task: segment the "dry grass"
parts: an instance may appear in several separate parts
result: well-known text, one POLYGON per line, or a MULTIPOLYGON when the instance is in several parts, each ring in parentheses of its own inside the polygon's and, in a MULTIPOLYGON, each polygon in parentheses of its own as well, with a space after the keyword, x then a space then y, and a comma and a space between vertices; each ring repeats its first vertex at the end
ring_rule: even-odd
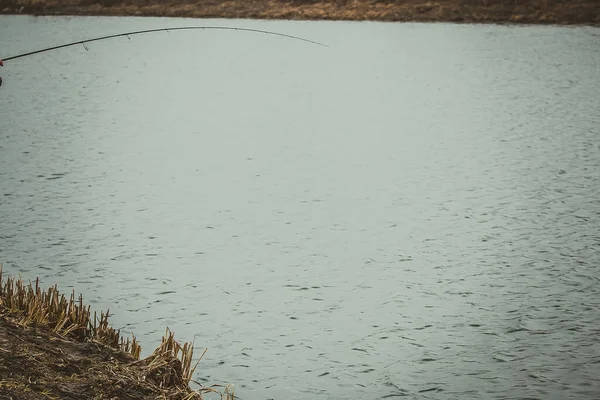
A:
POLYGON ((92 314, 89 306, 84 305, 82 296, 75 297, 74 290, 68 299, 54 286, 42 291, 37 278, 34 284, 10 277, 4 279, 0 263, 0 328, 0 356, 0 393, 8 393, 9 398, 80 398, 84 397, 107 398, 140 399, 144 398, 201 399, 203 393, 216 392, 225 400, 234 400, 233 386, 222 387, 218 385, 192 390, 189 386, 196 367, 206 352, 193 364, 193 343, 180 343, 174 339, 174 334, 167 329, 160 345, 148 358, 140 360, 141 348, 135 337, 125 339, 108 322, 109 313, 92 314))
POLYGON ((560 0, 448 0, 439 1, 418 0, 0 0, 0 13, 26 13, 44 15, 129 15, 185 17, 205 18, 209 17, 230 18, 337 20, 424 21, 441 21, 483 23, 512 23, 579 24, 600 25, 600 2, 596 0, 572 0, 567 2, 560 0))
POLYGON ((54 333, 64 337, 69 335, 81 341, 93 341, 119 349, 138 359, 142 350, 134 335, 131 340, 122 338, 119 331, 114 329, 108 325, 109 311, 100 314, 99 319, 95 311, 92 318, 89 306, 84 306, 82 294, 76 301, 74 289, 68 301, 58 290, 56 285, 44 291, 39 287, 39 278, 35 282, 35 286, 30 282, 26 286, 22 280, 9 277, 4 281, 2 268, 0 264, 0 309, 15 316, 17 324, 25 327, 29 326, 46 327, 54 333))

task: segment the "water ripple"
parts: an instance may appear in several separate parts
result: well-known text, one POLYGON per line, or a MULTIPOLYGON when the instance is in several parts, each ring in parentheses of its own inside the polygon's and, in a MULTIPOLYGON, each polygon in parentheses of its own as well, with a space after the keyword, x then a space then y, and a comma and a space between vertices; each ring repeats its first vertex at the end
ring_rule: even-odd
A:
MULTIPOLYGON (((600 51, 593 28, 458 26, 443 24, 327 24, 245 21, 248 25, 280 24, 301 36, 321 34, 332 50, 323 54, 249 37, 204 33, 201 52, 188 51, 198 46, 198 36, 166 35, 63 53, 62 58, 47 54, 10 65, 2 90, 5 101, 0 109, 0 259, 6 272, 80 291, 98 309, 110 309, 115 326, 138 336, 147 352, 157 345, 167 326, 185 340, 194 339, 199 352, 209 348, 195 379, 207 384, 233 382, 240 398, 306 399, 346 397, 444 399, 590 399, 600 393, 597 373, 600 362, 600 278, 596 270, 600 259, 600 158, 598 106, 600 51)), ((70 35, 93 35, 122 24, 150 27, 152 20, 0 17, 7 54, 70 40, 70 35)))

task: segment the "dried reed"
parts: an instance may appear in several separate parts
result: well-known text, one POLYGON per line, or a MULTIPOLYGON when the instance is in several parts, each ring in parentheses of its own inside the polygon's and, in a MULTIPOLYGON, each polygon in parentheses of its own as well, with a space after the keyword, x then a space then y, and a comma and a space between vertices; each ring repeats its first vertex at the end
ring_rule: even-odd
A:
POLYGON ((125 339, 120 335, 120 331, 110 327, 108 322, 109 312, 101 312, 99 317, 90 311, 90 306, 84 306, 81 293, 76 299, 74 289, 68 300, 61 294, 55 285, 44 291, 39 287, 39 279, 26 285, 22 280, 11 277, 3 277, 2 264, 0 264, 0 316, 10 315, 15 323, 22 326, 44 327, 62 337, 71 337, 78 340, 100 343, 120 350, 138 360, 134 362, 144 367, 143 381, 151 382, 161 388, 180 388, 180 392, 185 394, 182 398, 190 399, 201 398, 201 393, 218 393, 222 399, 234 400, 233 385, 227 385, 222 392, 215 388, 222 385, 202 386, 196 391, 192 391, 188 386, 198 364, 206 352, 205 351, 192 367, 194 344, 186 342, 182 345, 174 339, 174 335, 168 328, 158 348, 149 356, 143 360, 139 360, 141 348, 135 336, 125 339))
POLYGON ((110 327, 108 323, 109 311, 100 313, 99 319, 95 311, 92 318, 90 307, 83 304, 83 298, 81 293, 76 301, 74 289, 68 301, 59 291, 56 285, 44 291, 39 287, 39 277, 35 282, 34 286, 30 281, 27 285, 21 280, 8 276, 4 282, 2 268, 0 264, 0 310, 17 316, 17 323, 24 326, 44 326, 61 336, 69 335, 79 340, 94 341, 119 349, 138 359, 141 351, 141 347, 135 337, 125 339, 121 337, 120 331, 110 327))

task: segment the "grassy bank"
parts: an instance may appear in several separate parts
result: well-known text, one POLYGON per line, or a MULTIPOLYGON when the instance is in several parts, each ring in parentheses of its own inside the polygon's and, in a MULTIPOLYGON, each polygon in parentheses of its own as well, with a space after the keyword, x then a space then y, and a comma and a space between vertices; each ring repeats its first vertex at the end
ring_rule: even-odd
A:
POLYGON ((43 15, 70 15, 157 16, 208 18, 296 19, 301 20, 368 20, 391 21, 439 21, 483 23, 585 24, 592 25, 600 25, 600 0, 518 0, 455 0, 437 1, 415 0, 225 0, 10 0, 0 0, 0 12, 7 14, 20 13, 43 15))
MULTIPOLYGON (((89 306, 84 305, 81 295, 76 299, 74 291, 69 298, 60 294, 56 286, 43 291, 37 282, 26 284, 21 280, 8 277, 4 279, 0 264, 0 399, 81 399, 85 398, 104 399, 202 399, 202 393, 219 392, 216 387, 204 387, 194 391, 189 386, 194 371, 199 360, 193 363, 193 345, 189 343, 179 344, 168 329, 160 345, 148 358, 140 359, 141 348, 135 337, 125 339, 108 324, 108 313, 92 314, 89 306)), ((223 389, 221 398, 232 400, 233 394, 228 387, 223 389)))

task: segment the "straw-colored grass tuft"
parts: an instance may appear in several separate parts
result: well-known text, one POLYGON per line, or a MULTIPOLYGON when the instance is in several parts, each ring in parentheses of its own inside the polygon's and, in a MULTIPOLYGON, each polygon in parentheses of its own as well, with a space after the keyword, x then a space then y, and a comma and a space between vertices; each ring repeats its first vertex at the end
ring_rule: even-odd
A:
POLYGON ((193 363, 194 343, 178 343, 168 327, 159 347, 149 356, 140 361, 141 347, 134 336, 124 339, 118 331, 108 325, 109 312, 100 312, 99 316, 83 303, 82 295, 76 297, 74 290, 68 299, 60 293, 56 285, 44 290, 39 287, 39 280, 25 284, 22 280, 3 276, 0 263, 0 326, 5 326, 6 330, 0 330, 0 391, 7 390, 17 398, 30 398, 29 393, 42 395, 46 398, 61 398, 70 393, 95 393, 94 398, 139 398, 202 399, 202 393, 216 393, 224 400, 234 400, 233 385, 205 387, 192 380, 195 369, 207 350, 193 363), (194 391, 189 387, 190 381, 200 385, 200 389, 194 391), (17 364, 22 370, 19 375, 9 366, 17 364), (39 376, 32 386, 30 376, 39 376), (92 366, 83 371, 81 365, 92 366), (18 337, 20 341, 14 342, 14 337, 18 337), (44 351, 46 355, 42 357, 40 351, 44 351))
POLYGON ((2 267, 0 264, 0 310, 18 316, 17 323, 25 327, 30 326, 39 326, 46 327, 61 336, 70 336, 79 340, 94 341, 119 349, 131 355, 135 358, 139 358, 141 348, 134 335, 131 340, 122 338, 119 331, 112 328, 108 323, 109 311, 100 313, 100 317, 94 312, 92 317, 89 306, 83 305, 83 298, 81 293, 76 301, 74 289, 68 299, 59 292, 56 285, 44 291, 39 287, 39 277, 35 282, 34 286, 30 281, 26 286, 22 280, 8 277, 4 283, 2 272, 2 267))

